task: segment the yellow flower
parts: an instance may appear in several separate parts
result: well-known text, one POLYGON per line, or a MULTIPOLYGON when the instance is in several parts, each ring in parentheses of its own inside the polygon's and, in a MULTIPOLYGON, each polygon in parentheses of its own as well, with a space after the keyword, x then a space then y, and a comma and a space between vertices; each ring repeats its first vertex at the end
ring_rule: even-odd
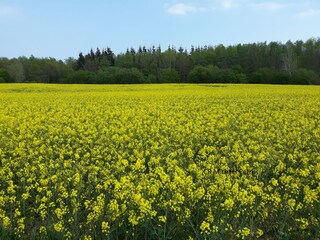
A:
POLYGON ((232 209, 234 205, 234 201, 231 199, 226 199, 222 205, 226 210, 232 210, 232 209))
POLYGON ((6 216, 5 216, 3 217, 2 218, 2 223, 4 228, 6 229, 10 227, 11 223, 10 218, 6 216))
POLYGON ((204 221, 203 221, 200 226, 201 233, 209 234, 211 232, 210 228, 210 224, 208 222, 204 221))
POLYGON ((101 228, 103 233, 107 233, 110 229, 109 223, 105 221, 103 221, 101 225, 101 228))
POLYGON ((244 239, 249 236, 251 232, 249 228, 245 227, 244 228, 239 230, 236 236, 239 238, 244 239))
POLYGON ((47 234, 47 230, 45 226, 41 226, 39 230, 41 234, 47 235, 45 234, 47 234))
POLYGON ((84 238, 84 240, 92 240, 93 238, 89 235, 85 235, 84 238))
POLYGON ((258 229, 256 232, 256 237, 259 238, 262 236, 263 236, 264 232, 262 229, 258 229))
POLYGON ((158 219, 160 222, 166 223, 167 219, 167 217, 165 216, 159 216, 158 219))
POLYGON ((305 218, 298 218, 294 220, 299 223, 299 228, 302 230, 308 229, 307 228, 309 225, 309 223, 307 219, 305 218))
POLYGON ((53 225, 55 230, 58 232, 62 232, 63 230, 63 222, 59 221, 60 222, 56 223, 53 225))
POLYGON ((278 186, 278 179, 277 181, 274 177, 273 179, 272 177, 271 182, 273 186, 278 186))

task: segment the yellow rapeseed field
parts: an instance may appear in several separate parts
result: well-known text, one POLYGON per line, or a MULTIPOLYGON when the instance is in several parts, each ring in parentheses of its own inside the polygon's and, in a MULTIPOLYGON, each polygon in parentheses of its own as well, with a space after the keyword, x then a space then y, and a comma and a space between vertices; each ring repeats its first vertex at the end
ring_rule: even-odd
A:
POLYGON ((61 85, 9 84, 0 86, 0 239, 259 239, 320 239, 320 86, 226 85, 61 85))

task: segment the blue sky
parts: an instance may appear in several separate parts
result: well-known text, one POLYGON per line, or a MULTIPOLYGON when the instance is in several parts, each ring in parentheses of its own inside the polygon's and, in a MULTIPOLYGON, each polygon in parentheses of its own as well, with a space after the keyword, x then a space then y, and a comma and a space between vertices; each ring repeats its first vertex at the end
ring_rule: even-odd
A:
POLYGON ((141 45, 148 47, 161 45, 162 49, 166 49, 168 45, 181 46, 188 49, 193 45, 231 45, 239 43, 267 42, 274 41, 285 42, 289 40, 306 40, 312 37, 320 37, 320 0, 280 0, 276 1, 272 0, 156 0, 65 0, 0 0, 0 57, 6 57, 11 58, 21 56, 52 57, 63 60, 69 57, 78 57, 79 52, 87 53, 91 49, 110 47, 117 54, 125 51, 128 46, 136 49, 141 45))

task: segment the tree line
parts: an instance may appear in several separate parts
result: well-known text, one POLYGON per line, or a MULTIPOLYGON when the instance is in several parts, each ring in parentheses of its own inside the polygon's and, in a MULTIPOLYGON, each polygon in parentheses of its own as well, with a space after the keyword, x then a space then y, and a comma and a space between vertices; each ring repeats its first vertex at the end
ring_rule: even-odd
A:
POLYGON ((181 47, 177 48, 170 46, 163 51, 160 46, 145 47, 141 46, 137 49, 131 48, 122 53, 116 55, 110 48, 90 50, 87 54, 80 53, 78 59, 70 58, 64 61, 48 58, 22 57, 10 59, 6 58, 0 58, 0 83, 36 82, 41 83, 64 83, 97 84, 158 83, 247 83, 280 84, 320 84, 320 39, 313 38, 306 41, 301 41, 281 43, 280 42, 241 44, 229 46, 220 45, 214 46, 192 46, 189 50, 181 47))

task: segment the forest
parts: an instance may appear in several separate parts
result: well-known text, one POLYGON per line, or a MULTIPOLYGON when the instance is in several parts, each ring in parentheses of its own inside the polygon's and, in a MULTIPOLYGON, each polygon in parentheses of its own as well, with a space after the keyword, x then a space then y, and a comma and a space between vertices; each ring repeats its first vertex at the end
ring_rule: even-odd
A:
POLYGON ((245 83, 268 84, 320 84, 320 38, 311 38, 305 41, 300 40, 295 42, 289 41, 285 43, 277 42, 267 42, 231 45, 227 46, 222 45, 210 46, 193 46, 189 49, 179 47, 169 46, 164 50, 159 46, 141 46, 137 49, 129 48, 123 53, 115 54, 109 47, 101 49, 92 49, 86 54, 80 53, 77 59, 71 57, 63 61, 54 58, 21 57, 9 59, 4 57, 0 58, 0 83, 23 83, 27 82, 38 83, 98 84, 125 84, 148 83, 245 83))

